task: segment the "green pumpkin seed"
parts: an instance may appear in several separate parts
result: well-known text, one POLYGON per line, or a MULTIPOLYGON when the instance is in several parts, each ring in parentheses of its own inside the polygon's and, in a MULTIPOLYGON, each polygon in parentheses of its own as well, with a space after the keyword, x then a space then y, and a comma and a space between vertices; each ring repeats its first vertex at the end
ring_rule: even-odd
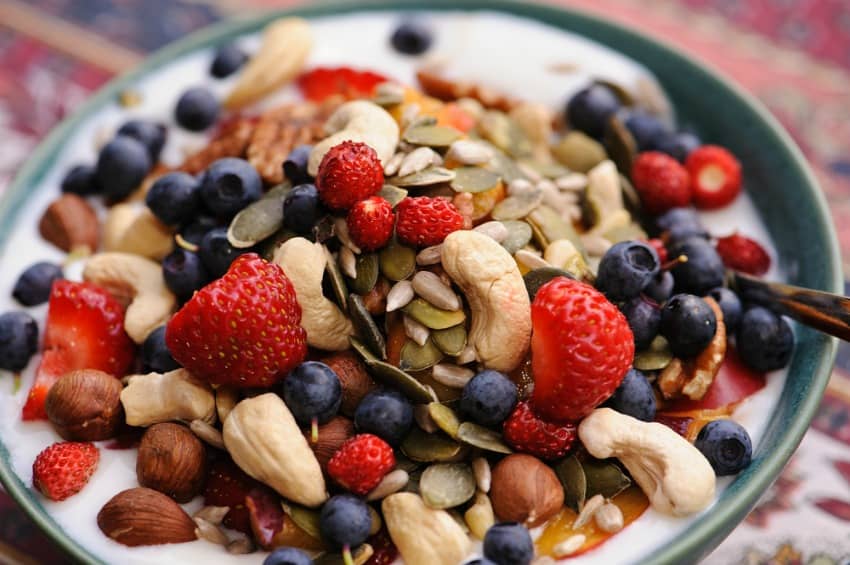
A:
POLYGON ((433 147, 447 147, 464 135, 454 127, 425 124, 413 124, 405 130, 402 137, 407 142, 412 144, 433 147))
POLYGON ((385 248, 380 251, 379 256, 380 269, 383 275, 392 281, 399 281, 407 279, 414 273, 416 266, 416 253, 414 249, 403 245, 393 239, 385 248))
POLYGON ((433 402, 428 405, 428 412, 431 418, 437 426, 451 438, 457 440, 458 438, 458 430, 461 424, 460 420, 454 410, 453 410, 445 404, 437 402, 433 402))
POLYGON ((638 216, 642 210, 641 198, 631 182, 626 176, 620 173, 619 177, 622 194, 625 206, 634 216, 638 216))
POLYGON ((625 125, 622 119, 615 114, 609 118, 609 127, 605 130, 604 142, 609 154, 619 170, 625 172, 630 172, 634 160, 638 150, 637 143, 634 137, 625 125))
POLYGON ((251 204, 239 212, 231 222, 227 234, 228 241, 234 247, 241 249, 250 247, 274 235, 283 226, 283 200, 291 188, 290 183, 283 183, 272 188, 259 200, 251 204))
POLYGON ((481 132, 482 136, 508 155, 516 159, 530 156, 532 152, 532 144, 523 131, 515 121, 503 112, 495 111, 486 111, 479 122, 478 127, 481 132))
POLYGON ((539 190, 533 190, 507 197, 496 205, 490 214, 494 220, 518 220, 527 216, 533 211, 540 206, 543 200, 543 192, 539 190))
POLYGON ((551 179, 556 179, 570 173, 570 170, 556 162, 545 162, 527 159, 520 162, 521 163, 544 177, 551 179))
POLYGON ((445 329, 455 326, 463 322, 466 316, 463 310, 452 311, 444 310, 437 308, 421 298, 416 298, 403 308, 403 311, 414 319, 430 329, 438 330, 445 329))
POLYGON ((345 280, 338 263, 331 255, 325 246, 325 252, 327 257, 325 274, 329 281, 337 305, 344 310, 348 310, 348 304, 347 299, 349 292, 345 280))
POLYGON ((356 269, 357 277, 350 281, 350 287, 353 292, 361 295, 365 295, 372 291, 377 283, 379 272, 379 262, 378 255, 374 253, 365 253, 358 256, 356 262, 356 269))
POLYGON ((458 436, 459 440, 474 447, 498 453, 509 454, 513 452, 504 442, 501 434, 472 422, 463 422, 458 429, 458 436))
POLYGON ((424 471, 420 480, 420 492, 425 503, 433 509, 444 509, 453 508, 466 502, 474 496, 476 488, 473 472, 469 465, 462 463, 443 463, 430 466, 424 471))
POLYGON ((500 182, 500 175, 481 167, 469 166, 454 168, 455 177, 451 182, 451 188, 457 192, 461 192, 478 193, 493 189, 500 182))
MULTIPOLYGON (((351 549, 351 556, 352 560, 350 565, 364 565, 374 553, 374 550, 370 544, 364 543, 357 547, 351 549)), ((349 565, 341 553, 327 552, 313 558, 313 565, 349 565)))
POLYGON ((286 502, 282 504, 284 512, 291 518, 296 525, 312 537, 316 539, 321 539, 319 524, 319 511, 314 510, 286 502))
POLYGON ((436 166, 432 166, 420 171, 401 177, 394 177, 393 184, 399 187, 419 187, 451 182, 455 177, 455 171, 436 166))
POLYGON ((631 480, 622 470, 618 465, 608 460, 584 459, 581 463, 586 479, 586 497, 590 498, 597 494, 601 494, 605 498, 612 498, 627 488, 631 485, 631 480))
POLYGON ((395 458, 396 460, 396 469, 404 470, 409 476, 413 475, 415 471, 421 467, 420 463, 413 461, 407 457, 401 454, 396 454, 395 458))
POLYGON ((431 333, 431 338, 438 349, 447 355, 452 356, 456 356, 460 354, 466 346, 467 340, 467 331, 462 323, 453 327, 441 330, 436 330, 431 333))
POLYGON ((538 289, 555 277, 564 276, 571 279, 575 279, 574 276, 565 270, 553 267, 542 267, 530 271, 523 276, 524 282, 530 299, 533 301, 538 289))
POLYGON ((401 451, 413 461, 426 462, 443 462, 452 461, 463 454, 464 449, 461 444, 437 433, 429 434, 415 426, 401 444, 401 451))
POLYGON ((487 142, 481 141, 491 149, 493 156, 489 162, 482 167, 499 175, 506 184, 518 179, 525 179, 526 175, 513 159, 510 158, 506 155, 494 145, 487 142))
POLYGON ((534 234, 540 247, 544 249, 552 242, 561 239, 567 239, 585 256, 584 247, 575 229, 572 224, 566 221, 552 208, 546 205, 541 205, 529 215, 527 220, 536 231, 534 234), (538 239, 542 236, 542 240, 538 239))
POLYGON ((399 187, 385 183, 378 195, 386 200, 394 207, 408 195, 408 191, 399 187))
POLYGON ((572 131, 567 134, 552 148, 552 152, 556 159, 570 170, 575 172, 586 173, 608 157, 604 147, 597 141, 578 131, 572 131))
POLYGON ((436 396, 432 390, 426 387, 416 379, 401 369, 378 359, 372 351, 362 342, 355 337, 349 338, 352 347, 363 359, 371 376, 377 381, 386 386, 396 388, 415 403, 426 404, 437 400, 436 396))
POLYGON ((580 512, 587 497, 587 485, 585 473, 581 464, 574 454, 555 465, 555 471, 564 489, 564 499, 565 505, 577 513, 580 512))
POLYGON ((508 235, 500 244, 512 255, 525 246, 531 241, 532 235, 532 230, 530 225, 526 221, 508 220, 502 222, 508 230, 508 235))
POLYGON ((642 371, 654 371, 663 369, 672 361, 673 357, 669 344, 663 336, 657 336, 651 343, 649 347, 635 355, 634 363, 634 367, 642 371))
POLYGON ((443 360, 443 354, 429 338, 422 347, 412 340, 407 340, 402 347, 400 354, 400 361, 399 365, 400 369, 407 371, 417 371, 429 368, 443 360))
POLYGON ((349 315, 360 338, 373 353, 381 359, 386 359, 386 345, 384 337, 374 320, 364 305, 362 297, 356 294, 352 293, 348 296, 349 315))

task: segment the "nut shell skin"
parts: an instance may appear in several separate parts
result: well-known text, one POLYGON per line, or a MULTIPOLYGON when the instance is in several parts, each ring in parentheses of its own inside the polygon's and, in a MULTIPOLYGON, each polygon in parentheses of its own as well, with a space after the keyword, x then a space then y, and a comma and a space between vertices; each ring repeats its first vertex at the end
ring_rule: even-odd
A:
POLYGON ((46 399, 45 408, 49 419, 57 432, 64 439, 71 441, 99 441, 113 438, 124 421, 124 410, 119 398, 123 387, 120 380, 105 372, 91 369, 84 369, 70 372, 58 380, 50 390, 46 399))
POLYGON ((190 542, 196 539, 195 529, 196 525, 186 512, 175 502, 163 494, 148 488, 137 487, 120 492, 106 503, 97 516, 98 526, 105 535, 117 542, 127 546, 140 546, 190 542))
POLYGON ((512 454, 500 461, 492 471, 490 497, 496 516, 502 521, 513 521, 521 523, 530 528, 541 525, 558 513, 564 504, 564 493, 562 485, 553 470, 536 458, 526 454, 512 454))
POLYGON ((206 454, 204 445, 189 429, 181 425, 172 423, 161 423, 150 427, 143 436, 138 451, 136 468, 137 478, 140 485, 160 492, 180 503, 188 502, 201 492, 206 475, 206 454))
POLYGON ((314 454, 322 469, 326 471, 328 462, 343 443, 355 435, 354 423, 348 418, 341 416, 336 416, 325 424, 318 427, 318 441, 314 443, 310 439, 310 433, 306 431, 305 435, 308 439, 308 443, 314 454))

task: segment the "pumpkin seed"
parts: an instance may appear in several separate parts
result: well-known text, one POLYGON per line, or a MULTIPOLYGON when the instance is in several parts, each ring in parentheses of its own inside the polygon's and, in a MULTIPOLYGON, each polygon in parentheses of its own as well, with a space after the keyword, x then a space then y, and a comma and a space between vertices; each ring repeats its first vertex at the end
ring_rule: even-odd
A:
POLYGON ((572 224, 564 220, 555 210, 548 206, 542 205, 529 215, 528 220, 532 227, 538 230, 537 238, 541 236, 545 241, 537 241, 538 245, 544 249, 552 242, 561 239, 567 239, 573 243, 577 249, 584 255, 584 249, 581 240, 572 224))
POLYGON ((237 248, 247 248, 274 235, 283 225, 283 200, 291 188, 291 183, 283 183, 272 188, 259 200, 251 204, 239 212, 231 222, 227 233, 228 243, 237 248))
POLYGON ((386 345, 384 337, 374 320, 364 305, 362 297, 356 294, 352 293, 348 296, 348 308, 350 317, 359 336, 363 341, 375 355, 382 359, 386 359, 386 345))
POLYGON ((319 511, 314 510, 286 502, 288 503, 282 503, 283 510, 293 521, 296 525, 313 538, 317 539, 321 539, 319 523, 319 511))
POLYGON ((458 440, 458 430, 461 423, 456 413, 449 407, 442 403, 436 402, 432 402, 427 407, 429 415, 438 428, 444 432, 453 439, 458 440))
POLYGON ((448 147, 455 141, 462 137, 462 133, 453 127, 436 125, 414 123, 405 130, 402 137, 404 141, 416 145, 435 147, 448 147))
POLYGON ((416 298, 403 308, 403 311, 417 321, 431 329, 438 330, 449 328, 457 325, 463 322, 466 316, 463 310, 450 311, 437 308, 421 298, 416 298))
POLYGON ((522 165, 530 168, 544 177, 550 179, 556 179, 570 173, 570 170, 556 162, 546 162, 534 160, 521 160, 522 165))
POLYGON ((532 144, 517 122, 504 113, 496 111, 486 111, 480 120, 478 126, 482 136, 508 155, 515 159, 530 156, 532 152, 532 144))
POLYGON ((365 344, 358 339, 354 337, 350 337, 349 341, 353 349, 362 357, 364 361, 367 365, 374 362, 380 361, 371 351, 365 344))
MULTIPOLYGON (((441 462, 450 461, 461 455, 464 450, 461 444, 447 437, 437 434, 429 434, 414 426, 401 445, 401 451, 413 461, 426 462, 441 462)), ((414 477, 411 473, 411 483, 414 477)))
POLYGON ((634 137, 625 125, 620 117, 615 114, 609 118, 609 122, 604 135, 604 142, 609 154, 615 163, 620 171, 630 172, 634 160, 638 150, 637 143, 634 137))
POLYGON ((621 173, 619 176, 622 195, 625 204, 627 208, 632 214, 636 216, 640 214, 642 208, 641 199, 637 191, 629 179, 621 173))
POLYGON ((550 266, 534 269, 528 272, 523 277, 529 297, 533 301, 539 288, 554 278, 562 276, 572 279, 576 279, 573 275, 562 269, 550 266))
POLYGON ((399 187, 413 187, 428 186, 443 183, 451 182, 455 177, 455 171, 436 166, 432 166, 420 171, 401 177, 394 177, 393 184, 399 187))
POLYGON ((583 133, 578 131, 571 131, 562 138, 552 149, 552 153, 558 161, 572 171, 582 173, 586 173, 607 158, 607 154, 602 144, 583 133))
POLYGON ((447 355, 452 356, 459 356, 466 346, 467 340, 467 331, 463 324, 460 324, 446 329, 436 330, 431 333, 431 337, 437 348, 447 355))
POLYGON ((429 403, 437 400, 435 393, 416 379, 401 369, 378 359, 367 346, 357 339, 349 338, 352 348, 363 358, 368 370, 374 379, 386 386, 396 388, 416 404, 429 403))
POLYGON ((584 459, 581 463, 586 479, 586 496, 589 498, 599 494, 608 499, 612 498, 627 488, 631 485, 631 480, 622 470, 619 466, 608 460, 584 459))
POLYGON ((530 225, 526 221, 509 220, 501 222, 507 229, 507 236, 500 244, 512 255, 529 243, 532 237, 532 230, 530 225))
POLYGON ((463 422, 458 429, 458 437, 461 441, 474 447, 498 453, 509 454, 513 452, 504 442, 501 434, 472 422, 463 422))
POLYGON ((492 148, 493 156, 490 161, 483 167, 500 175, 504 183, 509 183, 519 179, 525 179, 526 176, 514 160, 507 156, 493 145, 488 145, 492 148))
POLYGON ((350 286, 352 291, 360 295, 366 295, 374 288, 377 283, 379 272, 379 262, 378 255, 374 253, 366 253, 358 256, 355 263, 356 278, 350 281, 350 286))
POLYGON ((408 473, 409 477, 413 475, 415 471, 421 467, 420 463, 412 460, 402 454, 396 454, 395 458, 396 460, 396 470, 402 470, 408 473))
POLYGON ((389 184, 384 184, 378 195, 386 200, 394 207, 408 195, 408 191, 399 187, 389 184))
POLYGON ((577 513, 581 510, 586 499, 587 487, 585 472, 581 464, 575 455, 572 455, 560 462, 555 467, 555 471, 564 489, 564 501, 565 505, 577 513))
POLYGON ((669 344, 663 336, 657 336, 651 343, 649 347, 635 355, 634 363, 634 367, 642 371, 654 371, 663 369, 672 361, 673 357, 669 344))
POLYGON ((481 167, 471 166, 465 166, 454 169, 455 177, 451 182, 451 188, 457 192, 461 192, 478 193, 493 189, 500 181, 500 177, 498 174, 481 167))
POLYGON ((615 165, 610 161, 605 161, 596 167, 588 173, 588 184, 583 202, 583 210, 588 225, 593 226, 601 223, 607 217, 619 210, 623 210, 624 206, 619 178, 615 165))
POLYGON ((380 269, 382 274, 389 279, 393 281, 400 281, 408 278, 414 273, 416 265, 416 251, 399 243, 393 239, 385 248, 380 251, 379 256, 380 269))
POLYGON ((348 310, 347 296, 348 298, 348 290, 342 273, 337 262, 330 253, 326 246, 323 246, 326 257, 326 275, 328 276, 332 290, 338 306, 344 310, 348 310))
POLYGON ((491 212, 492 218, 496 220, 518 220, 527 216, 533 211, 540 206, 543 200, 543 192, 538 190, 534 190, 507 197, 496 205, 491 212))
POLYGON ((473 473, 469 465, 462 463, 443 463, 430 466, 424 471, 420 480, 420 489, 422 497, 426 504, 434 509, 444 509, 453 508, 466 502, 474 496, 476 487, 473 473))
POLYGON ((407 340, 402 347, 400 355, 400 359, 399 368, 406 371, 417 371, 429 368, 440 362, 443 358, 443 354, 429 338, 422 347, 412 340, 407 340))
POLYGON ((351 549, 351 557, 352 561, 349 563, 346 561, 341 553, 329 552, 324 553, 314 558, 313 565, 364 565, 374 553, 374 550, 370 544, 364 543, 357 547, 351 549))

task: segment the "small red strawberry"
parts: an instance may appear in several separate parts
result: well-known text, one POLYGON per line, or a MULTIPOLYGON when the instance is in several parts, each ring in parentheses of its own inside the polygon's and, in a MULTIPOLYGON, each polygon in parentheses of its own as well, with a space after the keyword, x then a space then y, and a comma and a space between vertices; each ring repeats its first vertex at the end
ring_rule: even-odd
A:
POLYGON ((230 508, 223 520, 224 525, 235 530, 251 535, 252 531, 250 510, 246 505, 246 499, 249 495, 259 499, 270 499, 278 500, 280 496, 268 487, 244 473, 235 463, 228 459, 221 459, 212 464, 208 473, 203 493, 204 504, 208 506, 226 506, 230 508))
POLYGON ((556 277, 538 290, 531 308, 533 332, 531 345, 534 386, 532 405, 539 416, 552 422, 575 422, 587 415, 614 392, 631 366, 634 354, 634 337, 626 319, 616 306, 607 300, 603 294, 587 284, 564 277, 556 277))
POLYGON ((349 100, 371 96, 377 85, 389 80, 382 75, 371 71, 360 71, 345 67, 318 67, 300 75, 297 80, 297 85, 306 99, 316 102, 320 102, 335 95, 340 95, 349 100))
POLYGON ((716 249, 723 262, 728 268, 757 276, 763 275, 769 270, 771 263, 771 258, 764 248, 756 241, 740 234, 736 233, 729 236, 718 239, 716 245, 716 249))
POLYGON ((84 369, 98 369, 119 378, 127 372, 134 359, 135 346, 124 330, 124 310, 120 303, 101 287, 92 284, 59 280, 54 283, 49 299, 43 344, 44 350, 35 378, 22 412, 23 420, 47 419, 44 403, 51 387, 61 376, 73 370, 84 369))
POLYGON ((364 250, 369 251, 375 250, 385 246, 388 242, 392 234, 395 219, 392 206, 387 200, 378 196, 373 196, 355 203, 348 213, 347 220, 348 229, 353 242, 364 250))
POLYGON ((368 538, 367 542, 372 547, 374 551, 371 557, 366 561, 365 565, 391 565, 397 558, 399 552, 388 533, 385 529, 381 529, 378 533, 368 538))
POLYGON ((346 441, 328 462, 327 469, 328 474, 340 485, 352 492, 359 495, 365 495, 377 486, 386 474, 393 470, 396 464, 392 447, 382 439, 372 434, 359 434, 346 441))
POLYGON ((413 246, 424 247, 436 245, 442 242, 449 234, 462 228, 464 224, 464 217, 453 203, 446 198, 421 196, 404 198, 396 207, 397 218, 396 227, 396 233, 400 242, 413 246))
POLYGON ((55 501, 62 501, 76 494, 81 491, 97 468, 100 454, 98 449, 92 443, 74 442, 60 442, 53 444, 42 451, 36 458, 33 464, 33 486, 46 497, 55 501))
POLYGON ((651 238, 647 242, 656 252, 659 258, 659 263, 663 264, 667 261, 668 257, 668 253, 664 243, 661 239, 657 238, 651 238))
POLYGON ((238 256, 224 276, 198 291, 172 318, 166 327, 166 343, 175 360, 196 376, 215 384, 243 387, 267 387, 273 385, 304 360, 307 352, 306 333, 301 326, 301 309, 296 299, 295 289, 280 267, 251 253, 238 256))
POLYGON ((688 157, 685 165, 690 175, 692 198, 696 207, 703 209, 715 209, 725 206, 735 200, 741 190, 741 164, 727 149, 713 145, 705 145, 691 152, 688 157))
POLYGON ((345 141, 329 149, 323 158, 319 166, 315 182, 321 201, 333 210, 347 210, 358 202, 376 194, 382 188, 384 180, 383 167, 374 149, 364 143, 345 141))
POLYGON ((691 198, 690 180, 687 170, 675 159, 664 153, 653 151, 640 153, 635 160, 631 170, 632 181, 641 198, 642 205, 647 212, 654 215, 661 214, 672 208, 688 206, 691 198))
POLYGON ((504 424, 503 435, 508 444, 516 450, 549 460, 560 458, 569 452, 576 438, 576 427, 573 423, 557 424, 546 422, 536 415, 528 401, 519 402, 504 424))

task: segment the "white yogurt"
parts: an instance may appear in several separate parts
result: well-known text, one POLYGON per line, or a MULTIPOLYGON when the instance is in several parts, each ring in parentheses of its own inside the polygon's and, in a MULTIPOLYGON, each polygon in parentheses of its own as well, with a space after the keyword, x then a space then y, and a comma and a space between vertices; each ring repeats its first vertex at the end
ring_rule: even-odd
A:
MULTIPOLYGON (((570 94, 585 86, 591 78, 606 78, 629 87, 648 74, 645 68, 604 46, 536 22, 498 13, 428 13, 438 31, 437 40, 427 58, 445 63, 446 74, 483 84, 506 93, 559 108, 570 94), (551 66, 569 64, 577 69, 572 73, 552 72, 551 66)), ((61 177, 72 164, 96 160, 96 140, 131 116, 155 118, 173 125, 172 109, 178 96, 189 86, 206 84, 222 95, 231 86, 233 80, 213 82, 207 72, 212 53, 203 51, 177 60, 136 86, 142 95, 142 105, 127 112, 116 105, 106 107, 79 128, 40 185, 32 187, 32 197, 22 211, 0 258, 0 311, 21 308, 11 298, 11 289, 19 273, 36 260, 63 261, 64 255, 44 242, 37 232, 37 219, 50 201, 56 197, 61 177)), ((101 463, 85 490, 61 504, 43 500, 45 508, 70 536, 105 562, 130 564, 178 562, 226 562, 261 563, 266 554, 234 556, 205 541, 147 548, 126 548, 106 538, 97 527, 95 516, 104 503, 120 490, 136 486, 135 451, 101 450, 101 463)), ((315 45, 309 65, 343 65, 373 69, 408 84, 415 84, 414 72, 423 60, 397 54, 388 47, 388 39, 399 18, 392 13, 374 13, 314 19, 315 45)), ((21 389, 14 393, 11 375, 0 373, 0 437, 10 451, 13 468, 24 483, 31 483, 31 465, 39 451, 59 439, 47 423, 21 423, 20 413, 40 358, 36 356, 22 375, 21 389)), ((650 510, 610 541, 570 562, 626 563, 636 561, 680 535, 698 518, 672 519, 650 510)), ((722 236, 736 229, 764 243, 771 241, 746 195, 724 211, 703 216, 712 233, 722 236)), ((745 402, 733 416, 748 429, 757 447, 772 410, 785 383, 784 371, 769 377, 768 386, 745 402)), ((187 150, 200 148, 206 143, 206 136, 172 128, 162 158, 169 166, 180 163, 187 150)), ((255 49, 259 41, 257 34, 240 39, 246 47, 255 49)), ((271 104, 296 96, 292 88, 277 94, 271 104)), ((30 309, 43 328, 46 306, 30 309)), ((775 268, 767 276, 775 280, 782 278, 775 268)), ((719 480, 719 492, 729 484, 729 478, 719 480)), ((187 506, 190 512, 201 504, 198 500, 187 506)), ((79 264, 68 273, 79 277, 79 264)))

